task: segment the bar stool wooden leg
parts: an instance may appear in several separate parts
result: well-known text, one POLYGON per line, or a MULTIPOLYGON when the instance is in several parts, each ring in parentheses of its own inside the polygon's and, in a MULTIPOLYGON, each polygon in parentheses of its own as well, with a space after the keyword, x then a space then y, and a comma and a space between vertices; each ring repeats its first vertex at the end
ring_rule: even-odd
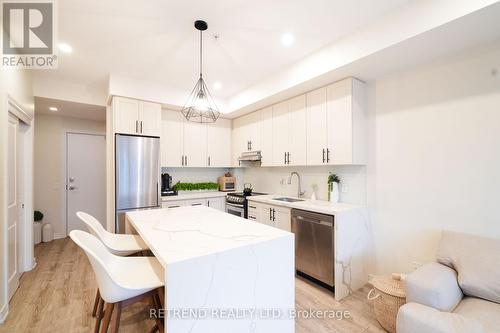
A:
POLYGON ((97 290, 92 313, 92 317, 96 317, 98 305, 100 300, 100 293, 98 288, 97 290))
POLYGON ((112 312, 113 314, 114 304, 112 303, 107 303, 106 306, 106 308, 104 312, 104 319, 102 323, 101 332, 106 333, 108 330, 109 324, 111 320, 112 312))
POLYGON ((122 306, 121 302, 115 303, 113 320, 111 326, 111 332, 114 333, 118 333, 119 325, 120 325, 120 321, 122 306))
POLYGON ((104 313, 104 301, 101 297, 99 300, 97 311, 96 314, 96 322, 95 326, 94 333, 99 333, 100 326, 104 313))

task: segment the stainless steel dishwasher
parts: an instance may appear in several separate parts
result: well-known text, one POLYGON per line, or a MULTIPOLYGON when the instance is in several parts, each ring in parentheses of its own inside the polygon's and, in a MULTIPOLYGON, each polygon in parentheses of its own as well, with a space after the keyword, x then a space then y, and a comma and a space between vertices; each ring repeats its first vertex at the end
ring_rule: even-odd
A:
POLYGON ((291 209, 292 218, 291 223, 292 231, 295 235, 295 251, 296 269, 299 273, 303 273, 333 288, 334 284, 334 218, 333 216, 295 209, 291 209))

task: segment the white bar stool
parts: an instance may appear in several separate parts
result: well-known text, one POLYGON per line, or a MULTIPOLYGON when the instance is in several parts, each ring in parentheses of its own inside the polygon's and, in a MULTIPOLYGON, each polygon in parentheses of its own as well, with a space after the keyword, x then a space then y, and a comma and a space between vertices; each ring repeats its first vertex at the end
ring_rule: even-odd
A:
MULTIPOLYGON (((93 268, 97 281, 101 297, 106 303, 101 330, 106 333, 111 321, 111 332, 118 332, 122 307, 141 301, 149 300, 156 308, 163 307, 164 270, 155 257, 121 257, 110 253, 100 240, 94 236, 86 232, 74 229, 70 234, 71 239, 85 252, 93 268)), ((159 330, 163 332, 163 324, 158 318, 157 323, 151 331, 159 330)), ((99 315, 96 324, 95 331, 99 332, 102 315, 99 315)))
MULTIPOLYGON (((98 237, 111 253, 118 256, 127 256, 141 252, 149 249, 140 236, 127 234, 113 234, 104 229, 101 223, 94 217, 89 214, 80 211, 75 214, 81 221, 85 223, 89 232, 98 237)), ((92 315, 94 317, 101 312, 100 309, 101 303, 99 290, 97 290, 93 308, 92 315)))

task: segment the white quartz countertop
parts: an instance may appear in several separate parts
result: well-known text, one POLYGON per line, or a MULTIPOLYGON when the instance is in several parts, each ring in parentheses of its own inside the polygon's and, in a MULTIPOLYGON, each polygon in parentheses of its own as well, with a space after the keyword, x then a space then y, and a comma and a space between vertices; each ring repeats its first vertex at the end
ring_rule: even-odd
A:
POLYGON ((291 233, 251 221, 204 206, 184 206, 186 207, 158 209, 128 212, 126 214, 127 221, 143 239, 163 266, 167 268, 168 264, 222 252, 240 247, 254 244, 284 237, 294 237, 291 233))
POLYGON ((300 209, 324 214, 333 215, 340 212, 362 208, 364 208, 363 206, 351 204, 343 203, 332 203, 328 201, 320 200, 300 199, 305 201, 293 202, 287 202, 275 200, 272 199, 279 198, 284 198, 282 197, 293 198, 291 197, 277 194, 275 195, 262 195, 247 197, 247 199, 251 202, 261 203, 266 204, 277 206, 300 209))
POLYGON ((212 191, 207 191, 205 192, 200 192, 188 193, 170 196, 164 196, 160 199, 164 202, 172 201, 187 200, 205 198, 224 197, 230 192, 212 191))

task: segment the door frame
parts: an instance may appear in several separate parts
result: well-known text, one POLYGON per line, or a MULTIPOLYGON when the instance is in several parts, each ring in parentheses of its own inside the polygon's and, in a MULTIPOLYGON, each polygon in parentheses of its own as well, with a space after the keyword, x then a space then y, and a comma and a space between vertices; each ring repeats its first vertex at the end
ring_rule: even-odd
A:
MULTIPOLYGON (((0 110, 5 109, 6 120, 10 114, 18 119, 22 128, 22 132, 18 130, 18 135, 22 135, 22 145, 21 149, 23 162, 20 176, 23 180, 21 192, 24 196, 19 200, 24 203, 24 210, 23 219, 18 221, 19 235, 18 234, 19 249, 18 272, 19 274, 33 269, 36 265, 34 256, 33 231, 33 203, 34 199, 33 195, 34 191, 33 184, 33 162, 34 136, 32 122, 34 117, 33 114, 27 113, 13 97, 6 93, 4 105, 0 105, 0 110)), ((0 253, 2 257, 2 266, 0 272, 3 276, 1 280, 5 281, 0 286, 3 290, 6 299, 0 300, 0 304, 6 301, 0 311, 0 323, 2 323, 8 314, 9 294, 7 270, 8 261, 7 224, 0 226, 0 237, 2 237, 2 247, 0 253)), ((6 195, 6 188, 1 189, 6 195)), ((6 220, 7 216, 1 216, 6 220)), ((4 177, 8 176, 5 172, 4 177)), ((6 160, 1 163, 7 163, 6 160)))
MULTIPOLYGON (((63 171, 61 176, 62 178, 61 185, 63 189, 62 194, 61 203, 62 211, 62 215, 61 215, 64 219, 64 234, 54 233, 54 239, 63 238, 68 237, 68 212, 67 207, 68 203, 67 188, 67 182, 68 176, 67 172, 68 160, 68 134, 76 134, 96 136, 104 136, 105 141, 104 145, 106 150, 106 140, 107 140, 105 132, 93 131, 77 130, 65 129, 63 132, 63 138, 62 136, 63 143, 62 147, 63 151, 62 156, 62 169, 63 171)), ((106 168, 105 171, 106 174, 106 168)))

